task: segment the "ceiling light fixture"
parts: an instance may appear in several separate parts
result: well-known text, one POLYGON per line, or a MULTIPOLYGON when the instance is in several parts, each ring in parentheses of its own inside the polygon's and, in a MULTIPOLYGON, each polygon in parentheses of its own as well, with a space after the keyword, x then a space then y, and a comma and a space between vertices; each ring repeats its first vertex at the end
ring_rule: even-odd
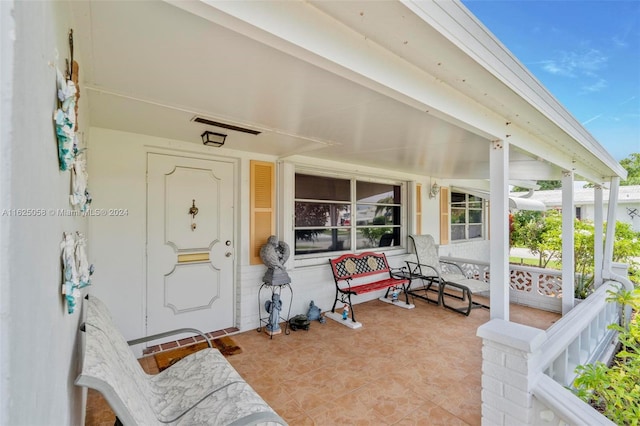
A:
POLYGON ((223 146, 225 142, 227 135, 219 133, 208 131, 204 131, 201 136, 204 145, 219 147, 223 146))
POLYGON ((198 123, 207 125, 226 129, 256 135, 260 134, 261 132, 257 130, 247 128, 229 124, 211 120, 201 117, 196 116, 192 118, 192 121, 198 123))

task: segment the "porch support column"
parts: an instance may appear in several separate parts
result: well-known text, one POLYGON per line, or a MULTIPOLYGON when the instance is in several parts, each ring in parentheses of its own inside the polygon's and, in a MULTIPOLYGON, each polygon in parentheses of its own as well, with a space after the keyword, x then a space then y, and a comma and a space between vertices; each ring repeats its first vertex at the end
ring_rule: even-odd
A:
POLYGON ((603 263, 603 230, 604 232, 603 224, 603 191, 601 185, 596 185, 594 189, 594 284, 595 288, 599 287, 603 281, 602 277, 603 263))
POLYGON ((509 244, 508 221, 508 198, 509 152, 509 144, 505 141, 493 141, 490 150, 490 245, 490 318, 509 321, 509 244))
POLYGON ((574 265, 575 261, 574 251, 575 247, 574 236, 574 223, 575 213, 574 200, 573 177, 574 175, 572 171, 564 171, 562 178, 562 296, 562 314, 565 315, 574 307, 575 267, 574 265))
POLYGON ((617 177, 613 177, 611 180, 608 203, 607 222, 604 250, 603 269, 606 271, 611 271, 613 260, 613 250, 615 235, 616 213, 616 209, 618 201, 619 183, 621 178, 617 177))
POLYGON ((529 426, 547 424, 540 416, 540 404, 533 398, 533 390, 539 376, 539 359, 547 337, 545 331, 516 323, 495 319, 480 326, 477 331, 477 336, 483 339, 482 355, 483 359, 482 370, 482 425, 514 425, 529 426))

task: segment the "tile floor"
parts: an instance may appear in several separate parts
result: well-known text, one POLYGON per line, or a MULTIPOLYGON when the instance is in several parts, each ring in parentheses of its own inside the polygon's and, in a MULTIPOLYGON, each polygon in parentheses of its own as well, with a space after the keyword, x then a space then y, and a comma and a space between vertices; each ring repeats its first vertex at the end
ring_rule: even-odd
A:
MULTIPOLYGON (((356 319, 364 324, 361 329, 352 330, 330 319, 324 325, 313 321, 309 331, 300 330, 270 338, 264 333, 249 331, 232 336, 244 352, 227 358, 253 388, 291 425, 481 425, 481 340, 475 335, 478 327, 489 320, 489 310, 475 309, 468 317, 416 299, 416 309, 407 310, 374 300, 355 306, 356 319)), ((511 304, 510 313, 511 321, 546 329, 560 317, 556 314, 511 304)), ((86 425, 113 425, 113 414, 99 396, 92 395, 87 406, 86 425)), ((149 374, 158 371, 152 356, 139 360, 149 374)))

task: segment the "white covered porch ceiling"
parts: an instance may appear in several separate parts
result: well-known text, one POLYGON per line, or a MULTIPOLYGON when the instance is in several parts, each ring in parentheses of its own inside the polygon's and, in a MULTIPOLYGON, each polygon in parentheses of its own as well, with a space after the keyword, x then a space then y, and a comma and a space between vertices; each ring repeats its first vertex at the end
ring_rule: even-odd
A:
POLYGON ((89 96, 90 125, 201 144, 200 134, 206 129, 227 134, 226 148, 285 157, 299 155, 443 178, 488 179, 491 140, 507 140, 513 145, 510 155, 511 179, 560 179, 562 169, 573 169, 578 175, 598 182, 615 173, 615 163, 605 151, 562 110, 550 117, 539 110, 551 97, 524 78, 513 83, 511 75, 529 76, 514 68, 506 53, 496 50, 500 63, 483 63, 489 56, 480 47, 469 48, 489 44, 485 30, 458 3, 342 2, 314 2, 88 1, 71 3, 78 20, 75 35, 77 49, 81 51, 80 74, 82 96, 89 96), (192 122, 195 116, 260 131, 259 136, 192 122), (441 11, 447 16, 467 17, 465 34, 436 15, 441 11))

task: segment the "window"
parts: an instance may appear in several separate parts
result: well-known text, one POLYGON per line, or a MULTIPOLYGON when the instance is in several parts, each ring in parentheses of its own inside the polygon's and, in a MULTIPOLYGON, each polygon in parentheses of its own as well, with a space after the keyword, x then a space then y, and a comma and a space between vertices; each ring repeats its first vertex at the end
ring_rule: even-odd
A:
POLYGON ((476 239, 483 237, 484 221, 484 200, 480 197, 469 194, 456 192, 451 192, 451 240, 454 241, 476 239))
POLYGON ((386 183, 362 181, 355 178, 339 178, 297 173, 295 177, 295 255, 362 250, 373 248, 401 246, 402 217, 402 185, 395 183, 386 183))

